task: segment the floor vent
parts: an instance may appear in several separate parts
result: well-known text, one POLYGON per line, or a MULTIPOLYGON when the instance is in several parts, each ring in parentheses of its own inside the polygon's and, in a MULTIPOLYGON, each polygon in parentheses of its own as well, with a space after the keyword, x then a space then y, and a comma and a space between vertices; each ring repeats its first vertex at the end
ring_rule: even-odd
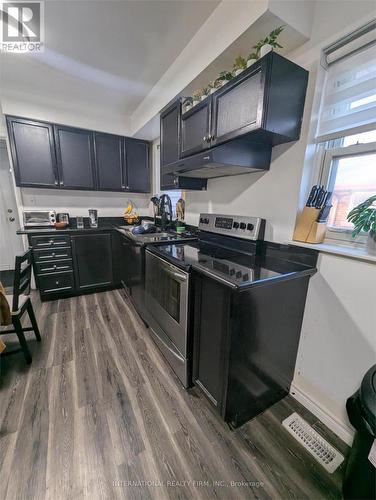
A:
POLYGON ((344 456, 333 447, 300 416, 296 413, 293 413, 282 422, 282 426, 307 450, 329 473, 333 473, 344 460, 344 456))

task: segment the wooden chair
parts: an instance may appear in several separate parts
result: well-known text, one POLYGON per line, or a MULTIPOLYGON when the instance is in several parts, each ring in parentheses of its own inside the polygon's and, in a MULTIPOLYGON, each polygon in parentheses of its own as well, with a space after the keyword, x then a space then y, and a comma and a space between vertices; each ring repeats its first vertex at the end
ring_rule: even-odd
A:
POLYGON ((16 333, 21 347, 10 351, 5 350, 0 356, 6 356, 18 353, 23 352, 25 359, 29 365, 32 361, 32 357, 25 338, 24 332, 33 331, 38 342, 40 342, 41 338, 31 301, 29 295, 30 291, 31 273, 31 248, 21 256, 16 256, 13 295, 5 295, 11 310, 11 321, 8 325, 12 324, 15 329, 0 331, 0 335, 7 335, 11 333, 16 333), (21 321, 23 315, 27 310, 32 327, 23 327, 21 321))

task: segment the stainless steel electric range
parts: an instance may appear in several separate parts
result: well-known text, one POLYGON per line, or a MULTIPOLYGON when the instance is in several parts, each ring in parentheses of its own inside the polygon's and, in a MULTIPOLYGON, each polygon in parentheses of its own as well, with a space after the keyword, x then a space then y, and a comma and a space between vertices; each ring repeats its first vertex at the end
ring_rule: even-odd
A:
MULTIPOLYGON (((247 359, 252 360, 250 369, 248 362, 239 362, 237 367, 242 366, 240 378, 248 379, 250 371, 258 367, 258 374, 254 389, 248 389, 253 383, 237 380, 235 394, 241 394, 247 402, 246 392, 250 392, 261 401, 272 401, 271 393, 280 395, 286 393, 292 376, 309 277, 315 272, 317 252, 287 245, 264 242, 265 221, 261 218, 215 214, 201 214, 197 241, 147 247, 145 254, 145 304, 149 317, 149 325, 154 340, 185 387, 195 384, 199 386, 225 418, 226 411, 227 391, 231 391, 231 383, 223 381, 231 362, 223 366, 223 360, 236 359, 235 352, 229 339, 233 336, 249 351, 247 359), (272 355, 270 345, 278 346, 283 336, 288 347, 287 352, 278 359, 278 353, 272 355), (273 379, 275 386, 264 381, 273 379), (285 311, 290 308, 291 314, 285 311)), ((230 420, 235 427, 243 418, 237 410, 237 418, 229 411, 225 420, 230 420)))

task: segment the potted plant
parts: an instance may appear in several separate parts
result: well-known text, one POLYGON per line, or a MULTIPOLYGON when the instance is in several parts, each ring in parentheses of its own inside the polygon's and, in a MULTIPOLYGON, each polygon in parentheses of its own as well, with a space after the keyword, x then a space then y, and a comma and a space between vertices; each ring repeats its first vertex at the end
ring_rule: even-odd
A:
POLYGON ((376 253, 376 195, 369 198, 351 210, 346 219, 354 224, 354 229, 352 235, 355 238, 361 231, 368 232, 367 247, 370 252, 376 253))
POLYGON ((183 98, 183 106, 184 112, 185 112, 192 108, 193 104, 193 98, 189 96, 190 97, 187 97, 183 98))
POLYGON ((257 61, 258 57, 257 53, 255 52, 253 52, 248 56, 247 61, 247 68, 248 68, 257 61))
POLYGON ((264 39, 260 40, 254 47, 256 49, 256 53, 259 54, 259 57, 262 57, 271 51, 275 48, 283 48, 277 41, 277 39, 281 33, 284 29, 284 26, 280 26, 275 29, 271 31, 269 35, 264 39))
POLYGON ((210 94, 213 94, 221 85, 220 81, 217 79, 212 81, 208 84, 208 86, 210 94))
POLYGON ((203 94, 201 89, 194 91, 192 98, 192 105, 194 106, 200 102, 203 94))
POLYGON ((243 57, 239 55, 235 60, 233 67, 233 72, 234 76, 238 76, 247 66, 247 62, 246 61, 243 57))
POLYGON ((227 71, 222 71, 219 75, 217 79, 220 83, 220 86, 223 86, 233 79, 234 77, 232 73, 227 71))
POLYGON ((202 89, 201 101, 202 101, 210 94, 210 90, 209 86, 202 89))

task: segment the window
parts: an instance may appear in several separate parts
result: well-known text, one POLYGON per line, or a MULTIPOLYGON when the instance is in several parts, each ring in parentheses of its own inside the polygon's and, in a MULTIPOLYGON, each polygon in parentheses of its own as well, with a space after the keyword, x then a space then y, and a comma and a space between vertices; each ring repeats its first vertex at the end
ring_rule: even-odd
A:
MULTIPOLYGON (((327 237, 337 239, 353 241, 351 237, 353 225, 347 221, 347 216, 351 209, 371 196, 376 194, 376 45, 371 45, 344 56, 344 48, 342 44, 340 58, 331 57, 334 62, 327 61, 327 67, 324 86, 322 92, 316 140, 318 153, 322 159, 319 183, 325 185, 332 193, 332 208, 329 215, 327 237)), ((365 234, 356 240, 365 242, 365 234)))
POLYGON ((333 192, 332 201, 332 207, 328 221, 329 237, 344 239, 337 235, 329 234, 334 231, 351 233, 353 225, 347 221, 347 215, 355 206, 376 193, 376 130, 365 133, 349 136, 325 144, 325 150, 321 183, 327 184, 327 189, 333 192))

